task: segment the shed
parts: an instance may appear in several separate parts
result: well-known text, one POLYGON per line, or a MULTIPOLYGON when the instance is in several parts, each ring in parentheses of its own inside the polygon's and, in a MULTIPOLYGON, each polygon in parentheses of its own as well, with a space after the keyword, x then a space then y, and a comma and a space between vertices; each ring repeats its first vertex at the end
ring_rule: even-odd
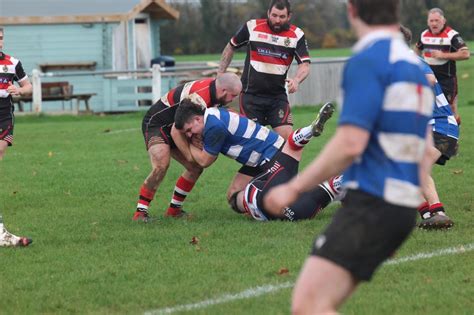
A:
MULTIPOLYGON (((0 24, 4 29, 4 51, 20 59, 27 73, 31 73, 32 69, 39 69, 44 72, 53 71, 109 71, 150 69, 150 60, 160 55, 160 24, 165 20, 178 20, 179 12, 162 0, 41 0, 0 0, 0 24)), ((91 99, 91 106, 94 111, 109 111, 124 110, 115 108, 110 103, 110 83, 104 74, 66 78, 74 85, 74 92, 98 94, 91 99)), ((44 104, 46 109, 57 104, 44 104)), ((50 81, 55 78, 44 78, 50 81)))

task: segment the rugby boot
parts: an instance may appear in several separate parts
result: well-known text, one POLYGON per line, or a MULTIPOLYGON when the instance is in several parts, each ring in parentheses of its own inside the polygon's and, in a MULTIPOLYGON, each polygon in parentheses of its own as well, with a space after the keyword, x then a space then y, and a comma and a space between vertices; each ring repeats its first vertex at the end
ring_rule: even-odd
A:
POLYGON ((422 220, 418 225, 419 228, 428 230, 443 229, 447 229, 451 228, 454 224, 454 222, 443 212, 436 212, 428 218, 422 220))
POLYGON ((150 217, 147 210, 143 208, 137 208, 132 219, 132 220, 137 221, 141 221, 145 223, 149 222, 151 218, 150 217))
POLYGON ((324 127, 325 123, 330 119, 333 114, 335 110, 335 108, 333 104, 329 102, 326 102, 321 108, 316 118, 312 123, 311 125, 312 133, 313 137, 316 137, 322 134, 324 127))
POLYGON ((183 208, 177 207, 178 208, 169 207, 165 213, 164 216, 167 217, 172 217, 179 218, 184 217, 188 215, 187 212, 182 209, 183 208))
POLYGON ((31 244, 32 243, 32 239, 24 237, 20 237, 10 233, 4 228, 3 227, 1 232, 0 230, 0 247, 25 247, 31 244))

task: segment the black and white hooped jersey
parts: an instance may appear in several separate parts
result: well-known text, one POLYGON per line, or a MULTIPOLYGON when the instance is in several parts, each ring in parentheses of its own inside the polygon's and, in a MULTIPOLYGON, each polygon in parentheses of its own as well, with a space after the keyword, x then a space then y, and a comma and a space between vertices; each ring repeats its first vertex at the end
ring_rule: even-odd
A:
POLYGON ((269 26, 266 19, 249 20, 230 40, 230 45, 235 48, 239 48, 246 45, 248 50, 242 77, 243 88, 243 92, 258 95, 275 95, 286 94, 285 85, 285 81, 289 69, 294 58, 299 64, 303 62, 310 62, 309 54, 304 32, 299 28, 293 25, 287 30, 277 33, 273 32, 269 26))

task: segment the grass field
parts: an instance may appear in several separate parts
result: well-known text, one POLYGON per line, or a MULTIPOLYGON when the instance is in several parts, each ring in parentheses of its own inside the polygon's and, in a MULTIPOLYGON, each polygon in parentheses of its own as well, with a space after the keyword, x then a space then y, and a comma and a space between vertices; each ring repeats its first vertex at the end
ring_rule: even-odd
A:
MULTIPOLYGON (((0 209, 7 227, 11 232, 32 237, 35 241, 30 248, 0 249, 0 314, 142 314, 150 311, 154 314, 175 313, 210 314, 289 314, 291 289, 315 235, 328 223, 337 206, 331 206, 314 220, 296 223, 280 222, 260 223, 238 216, 228 209, 225 199, 226 188, 238 166, 236 162, 224 157, 218 159, 217 164, 206 170, 184 205, 191 215, 188 219, 163 218, 176 179, 183 170, 174 162, 152 205, 151 214, 159 219, 149 225, 131 221, 139 187, 150 169, 140 130, 142 113, 111 116, 18 117, 15 129, 15 146, 8 149, 5 159, 0 164, 0 209), (200 241, 194 245, 190 243, 194 236, 200 241)), ((381 268, 370 285, 363 285, 342 309, 342 314, 472 314, 474 307, 474 236, 473 216, 474 158, 474 60, 460 63, 461 104, 460 109, 463 119, 459 156, 448 162, 447 167, 434 167, 434 176, 443 202, 456 224, 452 230, 429 232, 416 230, 398 253, 394 262, 381 268)), ((336 120, 332 118, 323 136, 308 145, 303 158, 302 167, 308 164, 335 130, 336 120)), ((314 118, 315 108, 296 108, 294 117, 298 126, 308 123, 314 118)))

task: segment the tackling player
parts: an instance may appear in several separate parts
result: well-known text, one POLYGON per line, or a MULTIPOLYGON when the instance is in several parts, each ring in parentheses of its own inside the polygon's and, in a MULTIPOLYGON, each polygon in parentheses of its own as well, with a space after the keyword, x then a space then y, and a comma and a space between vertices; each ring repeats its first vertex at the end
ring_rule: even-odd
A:
POLYGON ((241 82, 237 75, 230 73, 221 74, 215 79, 210 78, 187 83, 173 89, 166 94, 155 104, 146 113, 142 123, 142 130, 146 146, 152 166, 152 170, 141 186, 136 210, 132 219, 147 222, 149 218, 148 210, 150 203, 154 198, 157 189, 164 177, 169 166, 171 156, 186 168, 177 181, 170 204, 165 215, 177 217, 183 215, 182 204, 202 172, 202 168, 190 159, 186 159, 180 151, 185 142, 180 133, 172 129, 176 109, 184 98, 193 95, 193 99, 203 108, 228 104, 239 95, 241 88, 241 82))

